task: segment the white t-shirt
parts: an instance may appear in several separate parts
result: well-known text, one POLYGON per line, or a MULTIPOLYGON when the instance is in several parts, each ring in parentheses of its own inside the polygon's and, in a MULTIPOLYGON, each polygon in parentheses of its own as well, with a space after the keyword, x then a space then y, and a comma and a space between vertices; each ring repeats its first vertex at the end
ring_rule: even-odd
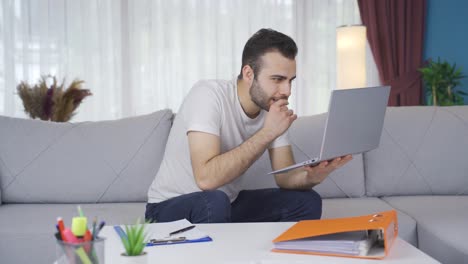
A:
MULTIPOLYGON (((220 137, 221 143, 221 153, 225 153, 241 144, 262 128, 266 112, 262 110, 256 118, 252 119, 247 116, 241 107, 237 93, 237 78, 231 81, 221 80, 207 80, 197 82, 186 97, 176 117, 169 136, 161 166, 148 192, 148 203, 157 203, 185 194, 201 191, 196 184, 191 163, 187 133, 191 131, 197 131, 209 133, 220 137)), ((241 189, 241 176, 232 182, 219 188, 219 189, 227 194, 231 201, 234 201, 241 189)), ((285 133, 273 142, 269 147, 274 148, 289 145, 287 133, 285 133)))

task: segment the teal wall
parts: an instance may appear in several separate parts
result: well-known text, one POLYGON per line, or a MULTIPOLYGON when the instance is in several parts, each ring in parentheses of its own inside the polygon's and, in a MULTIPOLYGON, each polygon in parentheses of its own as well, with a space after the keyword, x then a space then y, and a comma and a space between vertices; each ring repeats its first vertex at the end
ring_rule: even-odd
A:
MULTIPOLYGON (((451 63, 455 63, 463 68, 464 75, 468 75, 468 0, 427 0, 426 32, 425 36, 424 59, 432 58, 436 60, 438 57, 451 63)), ((468 78, 464 78, 460 87, 468 94, 468 78)), ((468 104, 468 95, 465 98, 465 104, 468 104)))

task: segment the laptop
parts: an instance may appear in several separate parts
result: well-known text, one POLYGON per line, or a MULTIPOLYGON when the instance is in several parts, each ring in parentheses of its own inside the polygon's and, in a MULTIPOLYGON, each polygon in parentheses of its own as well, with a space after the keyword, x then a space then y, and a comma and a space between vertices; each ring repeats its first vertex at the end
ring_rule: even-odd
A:
POLYGON ((267 174, 274 174, 286 172, 293 169, 304 166, 312 166, 317 165, 323 161, 328 161, 342 156, 362 153, 377 148, 379 144, 383 126, 390 90, 390 86, 380 86, 376 87, 359 88, 339 90, 333 90, 330 97, 329 108, 324 131, 320 152, 318 156, 314 158, 279 170, 273 171, 267 174))

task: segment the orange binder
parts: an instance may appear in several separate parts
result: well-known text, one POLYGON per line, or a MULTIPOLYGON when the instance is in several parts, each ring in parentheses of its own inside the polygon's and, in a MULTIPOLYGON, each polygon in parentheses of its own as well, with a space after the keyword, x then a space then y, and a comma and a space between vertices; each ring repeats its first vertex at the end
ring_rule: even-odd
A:
POLYGON ((389 250, 398 234, 397 214, 395 210, 391 210, 374 214, 356 217, 316 220, 309 220, 299 221, 275 239, 273 241, 275 248, 271 250, 275 252, 334 256, 360 258, 364 258, 381 259, 388 255, 389 250))

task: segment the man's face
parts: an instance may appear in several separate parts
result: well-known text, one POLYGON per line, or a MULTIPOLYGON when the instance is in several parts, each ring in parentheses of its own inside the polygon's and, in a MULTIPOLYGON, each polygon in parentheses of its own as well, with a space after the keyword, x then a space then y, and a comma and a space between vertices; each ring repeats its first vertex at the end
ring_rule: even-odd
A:
POLYGON ((296 63, 294 59, 289 59, 285 57, 278 52, 267 52, 261 58, 262 62, 261 67, 257 75, 254 79, 250 88, 250 95, 253 102, 262 109, 268 111, 271 105, 278 100, 283 99, 288 99, 291 93, 291 86, 292 82, 296 77, 296 63))

